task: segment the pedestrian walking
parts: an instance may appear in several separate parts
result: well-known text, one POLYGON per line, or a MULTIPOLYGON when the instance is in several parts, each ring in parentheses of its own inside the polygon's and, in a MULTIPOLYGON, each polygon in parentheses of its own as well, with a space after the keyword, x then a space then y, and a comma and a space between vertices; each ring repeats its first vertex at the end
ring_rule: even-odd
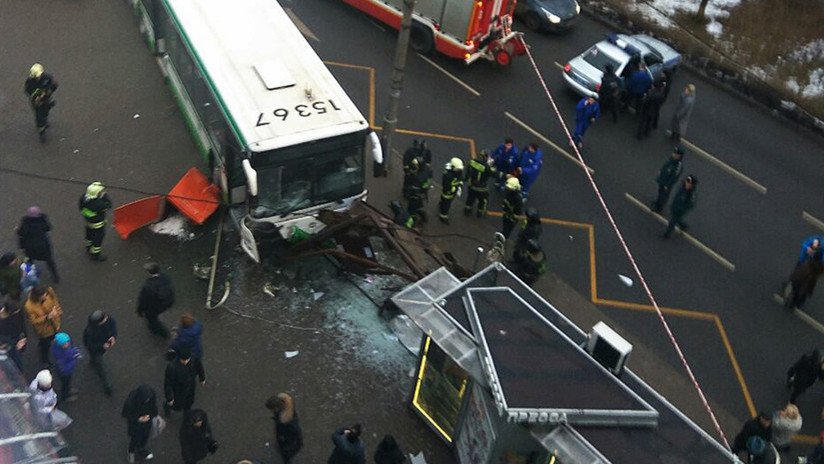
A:
POLYGON ((696 201, 696 191, 698 180, 694 175, 688 175, 683 182, 672 202, 670 210, 670 217, 667 228, 662 238, 668 238, 677 224, 682 232, 687 230, 688 226, 683 220, 684 216, 695 207, 696 201))
POLYGON ((694 84, 688 84, 684 89, 680 97, 679 101, 672 118, 670 129, 666 134, 676 141, 680 141, 680 138, 686 135, 689 121, 694 106, 696 95, 696 89, 694 84))
POLYGON ((465 181, 468 185, 468 192, 464 210, 465 215, 471 215, 477 202, 477 217, 484 217, 487 211, 489 196, 489 179, 497 174, 494 161, 490 158, 488 150, 482 148, 476 158, 470 160, 468 164, 468 168, 465 175, 465 181))
POLYGON ((207 415, 203 410, 197 409, 193 409, 185 413, 179 434, 179 439, 181 447, 181 452, 184 464, 195 464, 206 458, 210 454, 214 454, 218 448, 218 442, 214 439, 207 415))
POLYGON ((4 297, 0 303, 0 351, 8 356, 15 364, 22 374, 23 370, 22 353, 25 349, 27 344, 27 333, 23 313, 18 303, 9 297, 4 297))
POLYGON ((650 132, 658 128, 660 109, 664 101, 664 90, 663 83, 659 82, 654 84, 652 88, 646 93, 641 102, 639 112, 639 121, 636 134, 636 138, 640 140, 649 136, 650 132))
POLYGON ((790 285, 791 291, 789 297, 784 299, 786 308, 801 309, 808 298, 812 295, 818 279, 824 272, 824 260, 821 259, 824 254, 824 250, 818 248, 813 255, 809 256, 800 264, 795 269, 790 277, 790 285))
POLYGON ((529 192, 532 186, 538 178, 542 165, 542 160, 543 154, 537 143, 531 143, 523 151, 520 156, 520 163, 518 169, 518 175, 522 190, 522 194, 525 200, 528 198, 529 192))
POLYGON ((660 213, 669 198, 672 188, 681 176, 683 169, 683 158, 685 151, 681 144, 675 146, 669 159, 662 165, 656 178, 656 182, 658 186, 658 194, 656 199, 651 202, 651 208, 655 213, 660 213))
POLYGON ((145 317, 147 321, 148 327, 152 333, 165 339, 169 339, 169 332, 166 328, 159 320, 159 315, 168 310, 175 303, 175 294, 171 280, 166 274, 162 273, 158 264, 154 262, 145 264, 144 269, 149 273, 149 277, 145 280, 141 288, 138 298, 138 304, 137 313, 139 317, 145 317))
POLYGON ((442 178, 442 191, 439 204, 439 218, 442 223, 449 224, 449 210, 454 199, 461 196, 463 183, 463 163, 459 158, 455 157, 450 160, 445 166, 442 178))
POLYGON ((57 396, 52 387, 52 376, 50 372, 44 369, 38 372, 35 378, 29 385, 30 401, 35 424, 37 424, 41 431, 58 431, 63 429, 72 423, 72 419, 65 413, 57 408, 57 396))
POLYGON ((505 238, 509 238, 516 225, 525 221, 523 196, 522 196, 520 183, 517 177, 510 177, 506 182, 506 189, 502 203, 502 208, 503 212, 502 217, 503 223, 501 231, 505 238))
POLYGON ((0 295, 6 296, 20 303, 21 294, 20 281, 20 272, 19 268, 20 262, 15 253, 7 252, 0 256, 0 295))
POLYGON ((546 272, 546 256, 539 242, 534 239, 530 239, 525 249, 517 250, 513 258, 513 272, 525 283, 530 286, 534 284, 540 276, 546 272))
POLYGON ((365 464, 365 447, 363 442, 360 437, 362 433, 362 425, 356 424, 348 428, 340 428, 332 434, 331 439, 334 445, 334 449, 326 464, 365 464))
POLYGON ((747 442, 748 460, 749 464, 779 464, 781 463, 779 452, 773 444, 757 436, 750 437, 750 438, 747 442))
POLYGON ((181 347, 177 352, 177 358, 168 363, 165 371, 164 384, 165 401, 164 408, 164 414, 169 415, 172 410, 181 411, 189 411, 194 402, 197 379, 205 386, 206 380, 205 371, 200 360, 192 358, 191 351, 188 347, 181 347))
POLYGON ((94 182, 87 187, 85 194, 81 195, 79 202, 79 208, 81 213, 85 220, 85 245, 91 259, 95 261, 105 261, 106 257, 102 252, 102 243, 105 236, 106 216, 106 211, 113 207, 112 203, 105 190, 104 185, 100 182, 94 182))
POLYGON ((824 358, 818 349, 814 349, 809 352, 805 353, 788 369, 786 383, 787 387, 792 390, 789 403, 795 404, 798 397, 818 380, 824 381, 824 358))
POLYGON ((56 333, 60 332, 61 324, 62 308, 55 292, 52 287, 36 286, 30 290, 24 305, 24 309, 27 315, 29 321, 38 337, 38 350, 41 363, 45 366, 50 365, 49 352, 56 333))
POLYGON ((77 360, 81 358, 80 350, 73 345, 70 336, 64 332, 58 332, 55 336, 51 349, 52 356, 55 361, 55 370, 61 382, 61 392, 58 398, 63 402, 76 402, 78 390, 71 388, 72 377, 76 366, 77 360))
POLYGON ((737 455, 742 452, 747 450, 747 442, 752 436, 757 436, 766 441, 771 440, 771 431, 772 417, 764 412, 759 412, 757 416, 748 420, 744 423, 740 432, 735 437, 731 449, 732 452, 737 455))
POLYGON ((772 428, 771 441, 779 452, 787 451, 793 438, 800 430, 802 426, 802 418, 796 405, 792 404, 787 404, 784 408, 774 413, 772 419, 772 428))
POLYGON ((275 435, 278 448, 284 464, 290 464, 303 446, 303 437, 302 430, 299 424, 298 415, 296 411, 293 398, 286 393, 280 393, 269 398, 266 403, 266 408, 273 412, 273 419, 275 423, 275 435))
POLYGON ((143 384, 130 392, 123 405, 121 415, 127 422, 127 430, 129 441, 127 452, 128 463, 134 463, 137 458, 148 460, 154 459, 153 453, 146 447, 152 431, 152 426, 158 413, 156 393, 150 386, 143 384))
POLYGON ((27 209, 26 215, 21 218, 20 224, 17 229, 17 234, 19 238, 19 247, 23 249, 28 259, 34 261, 42 261, 46 262, 51 274, 53 282, 57 284, 60 280, 56 265, 54 261, 51 242, 49 237, 49 233, 51 226, 46 215, 42 213, 41 209, 37 206, 32 206, 27 209))
POLYGON ((519 166, 520 162, 519 158, 520 153, 512 138, 505 138, 504 143, 500 145, 493 151, 492 156, 496 169, 500 176, 495 186, 501 191, 504 191, 506 176, 511 173, 519 166))
POLYGON ((580 151, 583 147, 583 137, 589 127, 600 115, 600 106, 597 100, 592 97, 585 97, 580 100, 576 106, 576 112, 575 127, 573 135, 573 142, 580 151))
POLYGON ((402 464, 406 463, 406 458, 402 450, 393 435, 387 433, 379 444, 374 455, 374 460, 375 464, 402 464))
POLYGON ((181 315, 179 323, 173 330, 172 340, 170 346, 170 351, 176 352, 181 348, 188 348, 191 352, 194 359, 199 360, 203 359, 202 338, 203 327, 201 322, 197 321, 191 313, 186 312, 181 315))
POLYGON ((55 105, 52 96, 58 86, 58 84, 51 74, 45 72, 43 65, 39 63, 36 63, 30 67, 29 77, 25 80, 25 93, 28 95, 29 101, 35 114, 35 122, 41 142, 45 142, 46 138, 46 130, 49 126, 48 119, 49 113, 55 105))
POLYGON ((600 107, 603 112, 610 112, 614 123, 618 123, 618 112, 620 104, 621 90, 622 85, 619 77, 615 75, 613 64, 607 64, 604 71, 601 82, 601 86, 598 90, 598 100, 600 107))
POLYGON ((89 355, 91 365, 102 382, 106 396, 112 396, 112 386, 107 367, 104 361, 104 356, 109 350, 115 346, 118 334, 116 322, 112 315, 100 310, 95 310, 88 318, 87 325, 83 334, 83 342, 89 355))

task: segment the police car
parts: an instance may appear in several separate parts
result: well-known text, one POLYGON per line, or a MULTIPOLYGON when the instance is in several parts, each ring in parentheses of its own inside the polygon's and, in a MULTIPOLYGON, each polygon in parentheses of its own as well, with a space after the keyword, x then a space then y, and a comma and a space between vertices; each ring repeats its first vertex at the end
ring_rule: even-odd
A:
POLYGON ((631 35, 619 34, 612 34, 580 55, 572 59, 564 66, 562 74, 565 81, 572 90, 583 96, 591 96, 597 98, 597 94, 606 65, 612 64, 615 74, 621 79, 625 78, 624 71, 633 55, 638 55, 646 66, 654 81, 660 79, 666 69, 675 72, 682 59, 681 55, 671 47, 659 40, 644 34, 631 35))

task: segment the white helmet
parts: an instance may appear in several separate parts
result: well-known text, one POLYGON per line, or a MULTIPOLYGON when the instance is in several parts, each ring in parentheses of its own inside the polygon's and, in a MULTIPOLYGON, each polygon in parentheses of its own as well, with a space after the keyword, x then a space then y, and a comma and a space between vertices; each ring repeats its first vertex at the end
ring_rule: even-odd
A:
POLYGON ((41 388, 51 388, 53 379, 51 374, 49 370, 44 369, 39 372, 36 376, 37 385, 41 388))
POLYGON ((520 190, 521 186, 518 178, 516 177, 511 177, 507 179, 506 184, 506 188, 510 190, 520 190))
POLYGON ((44 67, 39 63, 34 63, 30 69, 30 77, 35 78, 39 78, 44 72, 44 67))
POLYGON ((456 157, 455 157, 450 160, 450 163, 452 167, 452 169, 457 170, 463 170, 464 166, 462 160, 456 157))

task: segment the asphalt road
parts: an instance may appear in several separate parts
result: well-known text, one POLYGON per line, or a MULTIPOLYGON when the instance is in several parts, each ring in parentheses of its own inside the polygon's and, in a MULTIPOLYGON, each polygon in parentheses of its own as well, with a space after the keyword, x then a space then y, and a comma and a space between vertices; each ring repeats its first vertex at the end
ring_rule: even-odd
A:
MULTIPOLYGON (((824 219, 819 163, 824 151, 823 141, 776 118, 765 111, 722 90, 683 68, 675 79, 674 89, 662 111, 662 124, 665 128, 677 100, 677 91, 689 82, 697 84, 697 101, 686 140, 755 182, 745 182, 689 148, 684 169, 700 178, 698 207, 688 216, 692 236, 734 265, 734 272, 682 238, 658 239, 664 226, 627 199, 626 193, 646 203, 655 196, 655 175, 673 147, 660 131, 641 143, 634 139, 635 117, 627 114, 615 125, 605 117, 590 127, 583 156, 660 306, 688 311, 667 318, 713 404, 743 421, 753 408, 771 411, 789 398, 782 386, 786 369, 801 353, 819 344, 822 334, 814 326, 785 311, 771 298, 794 264, 802 239, 820 231, 801 218, 803 211, 824 219), (734 370, 731 354, 738 363, 750 402, 734 370), (729 352, 723 337, 729 337, 729 352)), ((478 148, 496 146, 504 136, 513 136, 522 147, 536 137, 506 115, 507 111, 569 153, 564 135, 527 59, 518 57, 507 70, 482 62, 467 66, 437 55, 428 58, 480 95, 474 93, 416 55, 410 53, 399 120, 400 128, 473 139, 478 148)), ((603 311, 659 350, 662 356, 678 367, 679 362, 657 319, 648 311, 627 310, 628 306, 649 304, 581 169, 543 142, 544 168, 529 200, 545 217, 595 226, 597 298, 603 311), (631 288, 621 283, 619 273, 637 281, 631 288)), ((331 0, 285 1, 319 40, 311 42, 323 59, 375 68, 377 125, 386 106, 395 34, 357 11, 331 0)), ((577 98, 565 89, 557 63, 562 64, 611 31, 585 16, 570 33, 555 35, 527 33, 526 39, 567 124, 571 123, 577 98)), ((593 294, 588 249, 578 244, 587 237, 574 226, 553 225, 544 239, 552 270, 585 295, 593 294)), ((426 137, 434 152, 436 173, 452 155, 467 156, 468 144, 431 135, 426 137)), ((818 435, 821 387, 815 387, 800 400, 806 434, 818 435)), ((369 103, 365 77, 332 67, 365 111, 369 103)), ((815 294, 804 310, 816 319, 824 322, 821 296, 815 294)), ((728 423, 725 432, 735 434, 738 423, 728 423)), ((447 230, 432 224, 433 234, 447 230)), ((399 150, 413 137, 404 136, 399 150)), ((489 219, 489 231, 498 224, 489 219)))

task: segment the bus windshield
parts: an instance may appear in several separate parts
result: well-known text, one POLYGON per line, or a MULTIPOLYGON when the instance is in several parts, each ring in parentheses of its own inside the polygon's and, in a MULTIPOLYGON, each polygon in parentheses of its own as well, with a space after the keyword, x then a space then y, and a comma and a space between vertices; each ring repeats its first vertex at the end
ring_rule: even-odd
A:
POLYGON ((286 214, 290 212, 358 195, 364 190, 363 155, 362 146, 347 146, 313 154, 309 156, 293 157, 287 161, 256 166, 258 174, 258 190, 257 203, 251 210, 251 217, 262 218, 286 214))

